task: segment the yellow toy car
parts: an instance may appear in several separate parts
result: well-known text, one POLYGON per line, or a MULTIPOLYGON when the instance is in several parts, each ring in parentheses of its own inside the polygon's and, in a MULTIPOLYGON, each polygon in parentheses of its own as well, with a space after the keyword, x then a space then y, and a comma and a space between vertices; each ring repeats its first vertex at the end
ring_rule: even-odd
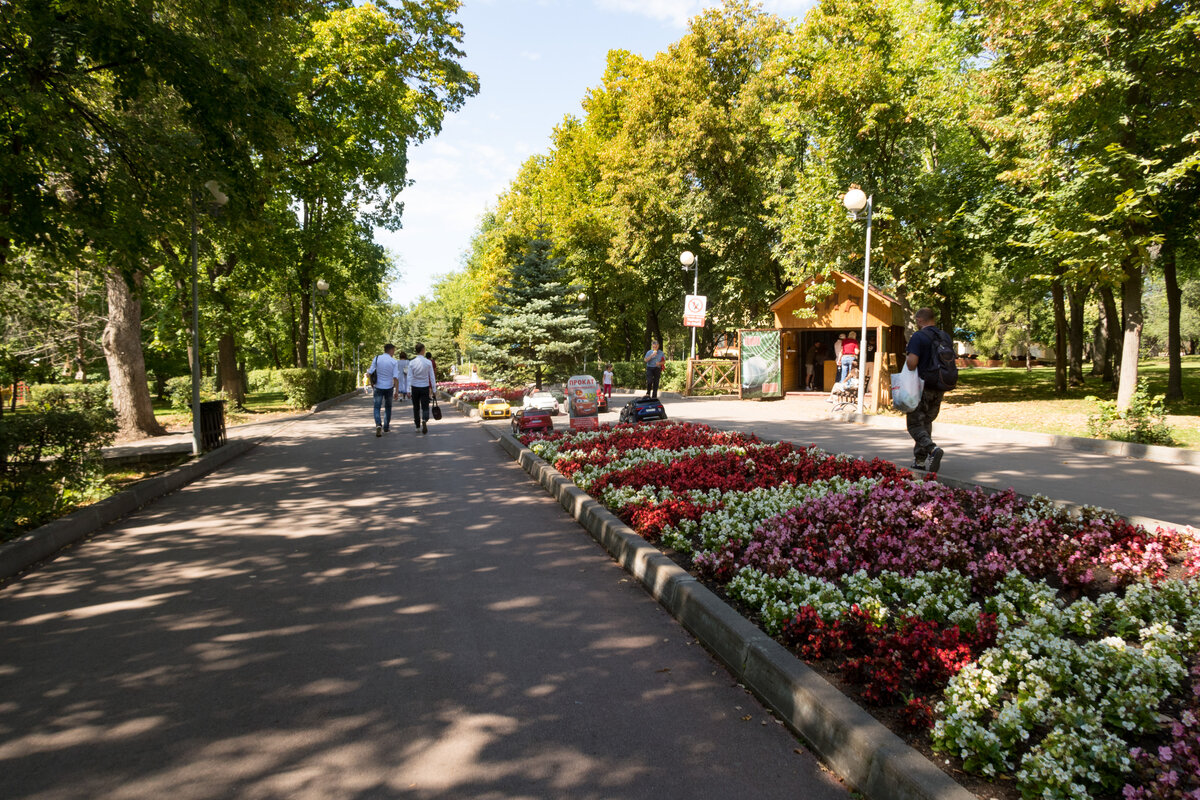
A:
POLYGON ((496 397, 491 397, 483 400, 479 406, 480 417, 484 419, 507 418, 511 415, 511 409, 509 404, 506 400, 496 397))

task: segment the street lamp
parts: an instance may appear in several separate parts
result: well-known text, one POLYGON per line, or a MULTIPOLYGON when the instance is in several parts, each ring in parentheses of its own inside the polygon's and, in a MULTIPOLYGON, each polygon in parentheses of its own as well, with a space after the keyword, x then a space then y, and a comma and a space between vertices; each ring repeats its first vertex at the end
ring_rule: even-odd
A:
MULTIPOLYGON (((200 379, 199 316, 198 272, 198 221, 196 207, 196 194, 194 190, 189 192, 189 201, 191 216, 191 240, 190 244, 191 258, 192 320, 192 362, 191 367, 193 455, 200 455, 203 451, 200 406, 200 379)), ((228 196, 220 190, 219 182, 210 179, 202 185, 211 195, 213 207, 223 207, 228 201, 228 196)))
POLYGON ((857 184, 853 184, 843 197, 843 205, 848 210, 850 219, 854 222, 865 207, 867 213, 866 228, 866 246, 864 264, 862 318, 862 328, 859 345, 859 378, 857 396, 857 413, 861 415, 864 411, 864 391, 867 372, 865 366, 867 335, 867 319, 869 298, 870 259, 873 210, 873 195, 868 197, 857 184))
POLYGON ((317 369, 317 330, 316 299, 318 295, 323 296, 327 295, 330 287, 329 283, 323 279, 318 279, 314 284, 312 296, 311 309, 312 324, 311 325, 312 351, 312 368, 317 369))
MULTIPOLYGON (((694 278, 693 295, 698 295, 698 280, 699 256, 694 254, 690 251, 684 251, 680 256, 680 262, 684 271, 694 267, 694 278)), ((696 328, 692 326, 691 339, 691 358, 693 361, 696 357, 696 328)))
MULTIPOLYGON (((583 363, 583 374, 587 374, 587 345, 585 341, 583 349, 584 354, 583 363)), ((586 303, 587 299, 587 295, 585 291, 578 294, 578 299, 581 304, 586 303)))

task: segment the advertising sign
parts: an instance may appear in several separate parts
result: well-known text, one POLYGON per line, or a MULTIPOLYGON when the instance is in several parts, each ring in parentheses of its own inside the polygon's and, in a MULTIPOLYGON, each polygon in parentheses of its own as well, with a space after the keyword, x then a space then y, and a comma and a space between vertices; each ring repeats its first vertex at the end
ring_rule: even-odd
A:
POLYGON ((739 330, 741 367, 741 386, 743 399, 782 397, 780 334, 779 330, 739 330))
POLYGON ((589 375, 579 375, 570 377, 566 386, 566 397, 571 429, 596 429, 599 424, 598 414, 599 410, 598 393, 598 385, 596 379, 589 375))
POLYGON ((707 297, 700 295, 687 295, 685 299, 685 306, 683 318, 685 327, 703 327, 705 323, 707 297))

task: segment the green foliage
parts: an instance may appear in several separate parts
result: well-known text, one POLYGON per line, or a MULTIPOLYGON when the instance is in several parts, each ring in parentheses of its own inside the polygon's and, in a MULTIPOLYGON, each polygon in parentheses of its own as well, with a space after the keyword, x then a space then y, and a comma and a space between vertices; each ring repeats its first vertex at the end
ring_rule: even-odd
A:
POLYGON ((247 372, 248 392, 280 392, 284 390, 281 371, 273 369, 260 369, 247 372))
MULTIPOLYGON (((644 389, 646 380, 645 364, 642 360, 613 362, 614 386, 628 388, 633 390, 644 389)), ((669 360, 664 363, 659 387, 661 391, 682 392, 686 387, 686 380, 687 362, 683 360, 669 360)))
POLYGON ((1146 378, 1140 378, 1129 409, 1124 412, 1118 412, 1116 402, 1101 400, 1093 396, 1086 398, 1095 407, 1088 417, 1088 432, 1091 437, 1155 445, 1174 445, 1174 435, 1165 418, 1165 395, 1149 395, 1146 378))
POLYGON ((54 405, 28 413, 3 415, 0 419, 0 540, 54 518, 66 507, 95 489, 100 476, 101 448, 112 442, 116 426, 111 410, 103 407, 75 409, 54 405))
POLYGON ((42 408, 89 410, 105 410, 112 413, 112 403, 108 381, 92 383, 47 384, 35 384, 30 387, 30 399, 33 405, 42 408))
POLYGON ((355 388, 356 376, 352 371, 343 371, 320 369, 296 368, 279 371, 283 391, 289 406, 297 409, 308 408, 318 403, 351 391, 355 388))
POLYGON ((561 258, 551 257, 552 243, 543 235, 527 240, 521 260, 513 267, 512 276, 498 291, 498 303, 495 311, 484 319, 484 332, 476 336, 472 354, 484 373, 493 380, 508 383, 519 383, 551 381, 568 377, 581 355, 593 346, 595 332, 578 300, 581 287, 570 283, 561 258))
MULTIPOLYGON (((190 375, 172 377, 166 381, 167 395, 173 411, 177 413, 190 415, 192 399, 192 385, 190 375)), ((224 398, 220 393, 211 389, 209 384, 202 380, 200 386, 200 398, 201 402, 224 398)))

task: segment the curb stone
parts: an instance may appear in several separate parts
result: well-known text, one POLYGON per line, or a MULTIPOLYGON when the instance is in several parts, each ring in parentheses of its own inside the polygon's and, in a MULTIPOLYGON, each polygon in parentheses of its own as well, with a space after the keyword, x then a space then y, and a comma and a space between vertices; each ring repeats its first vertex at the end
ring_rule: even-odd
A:
POLYGON ((646 590, 728 667, 738 681, 762 700, 841 777, 871 800, 972 800, 976 797, 902 740, 730 606, 507 432, 485 428, 514 459, 569 512, 646 590))
POLYGON ((207 475, 250 450, 273 435, 276 428, 306 418, 360 394, 362 390, 347 393, 314 405, 310 411, 268 423, 273 426, 261 436, 227 441, 225 445, 181 466, 140 482, 126 490, 27 532, 15 540, 0 546, 0 581, 17 575, 69 545, 81 540, 138 509, 207 475))

